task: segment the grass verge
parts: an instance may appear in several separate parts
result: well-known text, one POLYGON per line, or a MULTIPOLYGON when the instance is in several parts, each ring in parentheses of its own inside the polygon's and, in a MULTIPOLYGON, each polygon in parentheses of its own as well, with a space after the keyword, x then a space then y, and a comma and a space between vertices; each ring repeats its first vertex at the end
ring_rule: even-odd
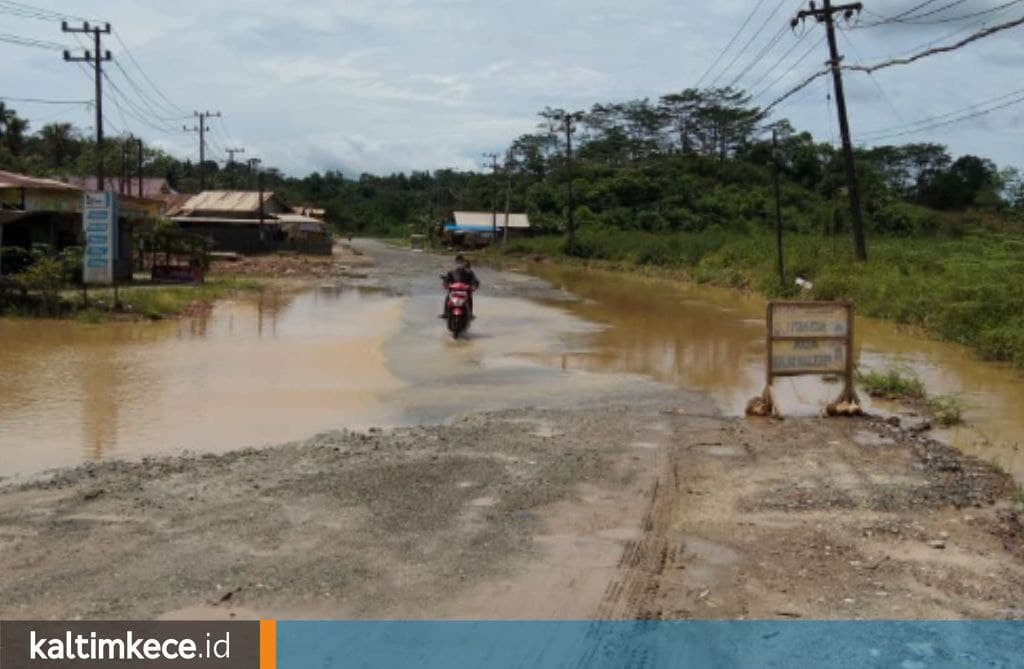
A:
POLYGON ((82 321, 94 323, 102 322, 120 314, 128 314, 155 320, 176 316, 203 305, 208 305, 215 301, 236 293, 258 291, 264 288, 266 283, 257 279, 218 276, 210 277, 201 285, 134 284, 120 287, 119 293, 122 309, 117 312, 111 310, 114 300, 112 288, 89 289, 89 307, 83 305, 81 292, 68 293, 67 297, 72 303, 74 317, 82 321))
POLYGON ((961 236, 899 237, 873 236, 869 241, 869 262, 860 264, 853 257, 849 237, 788 233, 784 241, 786 280, 781 282, 776 268, 774 238, 766 229, 740 233, 711 228, 701 233, 656 234, 595 226, 581 228, 568 255, 564 238, 551 236, 514 240, 497 252, 515 256, 556 258, 571 262, 598 263, 608 267, 657 272, 698 282, 759 291, 769 298, 796 295, 795 276, 802 276, 814 285, 807 297, 824 300, 851 300, 860 314, 914 326, 935 337, 969 346, 987 359, 1010 362, 1024 368, 1024 237, 1015 233, 975 232, 961 236))

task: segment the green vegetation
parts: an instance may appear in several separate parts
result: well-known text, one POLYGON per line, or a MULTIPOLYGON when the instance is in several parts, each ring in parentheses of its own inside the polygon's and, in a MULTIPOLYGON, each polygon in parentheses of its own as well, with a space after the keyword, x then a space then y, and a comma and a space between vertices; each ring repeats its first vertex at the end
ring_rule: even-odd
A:
MULTIPOLYGON (((403 238, 412 230, 432 231, 456 209, 503 209, 506 191, 512 211, 527 211, 538 237, 511 240, 504 253, 538 255, 676 274, 698 281, 756 290, 768 296, 794 296, 796 275, 813 282, 808 298, 853 300, 859 313, 916 326, 938 337, 971 346, 986 358, 1024 365, 1024 183, 1021 173, 974 155, 954 157, 941 144, 923 143, 857 149, 856 160, 867 230, 870 261, 864 265, 853 260, 845 176, 837 149, 756 108, 744 92, 727 88, 676 92, 658 98, 596 104, 576 115, 575 161, 568 163, 558 126, 563 110, 540 111, 540 130, 511 141, 508 166, 497 182, 490 174, 444 170, 382 176, 342 174, 336 170, 292 179, 269 168, 266 187, 282 193, 289 201, 323 207, 340 232, 403 238), (777 163, 781 178, 781 201, 784 224, 786 280, 780 283, 775 266, 773 172, 777 163), (577 233, 571 248, 564 243, 571 205, 577 233), (778 131, 778 151, 773 153, 768 127, 778 131), (567 185, 572 182, 574 195, 570 205, 567 185)), ((27 124, 8 110, 0 155, 0 166, 48 175, 92 173, 96 148, 74 128, 49 125, 32 135, 27 124)), ((146 174, 165 177, 179 190, 195 189, 198 167, 152 150, 146 156, 146 174)), ((247 180, 210 162, 205 166, 212 188, 224 188, 232 179, 247 180)), ((108 147, 113 165, 120 148, 116 139, 108 147)))
POLYGON ((963 423, 964 403, 961 396, 955 394, 928 396, 923 381, 913 371, 891 368, 884 371, 858 372, 857 381, 869 395, 873 397, 901 401, 922 406, 936 423, 943 427, 949 427, 963 423))
MULTIPOLYGON (((775 262, 774 239, 769 232, 746 234, 716 230, 671 235, 621 231, 593 225, 580 231, 573 257, 605 262, 623 268, 654 268, 696 281, 757 290, 770 297, 794 295, 793 276, 800 275, 814 283, 806 296, 818 299, 842 299, 854 301, 858 314, 886 319, 920 328, 937 337, 970 346, 988 359, 1006 361, 1024 367, 1024 237, 1011 233, 979 231, 956 238, 942 236, 906 238, 876 237, 871 241, 871 260, 866 264, 854 262, 847 238, 791 233, 785 237, 787 284, 780 285, 775 262)), ((511 242, 504 253, 527 256, 565 257, 564 240, 544 237, 511 242)))
POLYGON ((957 395, 940 395, 928 399, 927 404, 928 410, 933 419, 942 427, 949 427, 963 423, 963 415, 964 406, 962 398, 957 395))
MULTIPOLYGON (((120 313, 128 313, 155 320, 178 315, 197 305, 206 305, 235 293, 261 290, 265 286, 259 280, 217 276, 209 278, 202 285, 127 285, 119 288, 119 295, 122 308, 120 313)), ((113 290, 109 288, 89 290, 90 308, 82 308, 81 294, 68 293, 67 298, 76 308, 76 317, 85 322, 100 322, 110 316, 110 308, 113 303, 113 290)))
POLYGON ((873 397, 878 397, 888 399, 900 399, 921 400, 926 396, 924 385, 920 378, 911 372, 905 372, 895 369, 890 369, 883 372, 871 371, 858 374, 857 379, 861 386, 873 397))

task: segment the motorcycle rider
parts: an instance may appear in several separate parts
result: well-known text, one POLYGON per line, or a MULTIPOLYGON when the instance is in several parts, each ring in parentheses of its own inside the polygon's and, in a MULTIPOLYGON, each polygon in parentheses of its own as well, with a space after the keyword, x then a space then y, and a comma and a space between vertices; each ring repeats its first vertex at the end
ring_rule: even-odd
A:
MULTIPOLYGON (((456 283, 461 283, 470 285, 475 290, 479 287, 480 283, 472 269, 470 263, 463 254, 458 254, 455 259, 455 268, 447 273, 443 278, 443 284, 446 292, 443 313, 438 317, 443 318, 447 318, 448 301, 447 292, 451 284, 456 283)), ((467 306, 471 318, 473 313, 473 307, 472 290, 469 294, 467 306)))

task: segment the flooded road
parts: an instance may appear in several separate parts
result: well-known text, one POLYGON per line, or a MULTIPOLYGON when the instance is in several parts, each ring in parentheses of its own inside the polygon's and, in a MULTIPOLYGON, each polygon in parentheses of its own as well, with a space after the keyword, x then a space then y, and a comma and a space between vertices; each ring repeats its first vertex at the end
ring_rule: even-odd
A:
MULTIPOLYGON (((525 406, 567 406, 654 381, 708 394, 724 413, 738 415, 764 385, 764 302, 736 292, 549 265, 526 266, 530 274, 481 270, 484 287, 478 303, 478 318, 467 341, 453 342, 444 333, 437 273, 446 260, 363 242, 380 263, 363 285, 325 286, 296 294, 269 291, 256 298, 221 302, 208 314, 171 322, 92 325, 67 322, 0 320, 0 476, 30 473, 93 459, 194 452, 220 452, 305 438, 325 430, 439 422, 476 411, 525 406)), ((912 368, 924 378, 930 393, 963 393, 968 424, 945 435, 962 447, 996 462, 1024 481, 1024 420, 1017 408, 1024 397, 1019 371, 978 361, 962 348, 910 336, 887 324, 857 319, 861 367, 883 369, 895 365, 912 368)), ((811 379, 777 381, 778 399, 786 415, 812 415, 839 392, 838 386, 811 379)))
POLYGON ((269 292, 255 299, 219 302, 210 314, 170 322, 91 325, 62 321, 0 321, 0 475, 29 472, 108 457, 133 457, 190 451, 216 452, 307 437, 321 427, 339 426, 339 406, 352 409, 346 417, 355 428, 391 422, 395 412, 379 398, 401 384, 388 370, 380 347, 395 331, 404 300, 356 290, 316 290, 295 296, 269 292))
MULTIPOLYGON (((725 289, 546 264, 530 264, 526 269, 583 299, 565 306, 569 313, 592 322, 607 324, 598 334, 573 337, 571 353, 545 359, 546 363, 572 369, 640 374, 678 387, 708 392, 727 415, 742 415, 748 400, 765 386, 765 302, 761 298, 725 289)), ((1024 482, 1024 412, 1024 373, 1009 366, 983 362, 964 347, 916 336, 892 324, 858 316, 855 331, 860 368, 883 371, 893 367, 920 375, 930 395, 959 394, 964 404, 964 425, 946 430, 936 430, 936 434, 964 450, 996 463, 1024 482)), ((774 391, 784 414, 792 416, 815 415, 839 394, 840 387, 813 377, 776 379, 774 391)), ((899 414, 905 409, 895 403, 874 401, 861 392, 864 403, 875 411, 899 414)))

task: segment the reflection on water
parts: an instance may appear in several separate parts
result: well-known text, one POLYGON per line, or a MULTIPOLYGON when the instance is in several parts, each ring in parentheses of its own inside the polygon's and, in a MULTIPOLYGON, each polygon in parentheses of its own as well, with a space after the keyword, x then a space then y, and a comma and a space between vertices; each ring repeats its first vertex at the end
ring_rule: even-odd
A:
POLYGON ((210 313, 170 322, 87 325, 70 322, 0 320, 0 476, 77 463, 86 458, 133 456, 189 450, 218 451, 308 437, 314 430, 348 426, 367 426, 387 421, 392 417, 380 397, 401 385, 388 371, 379 348, 398 325, 403 300, 358 290, 321 289, 295 296, 270 290, 253 299, 218 303, 210 313))
MULTIPOLYGON (((559 305, 574 314, 608 326, 597 333, 578 334, 571 343, 577 352, 545 360, 563 368, 642 374, 676 386, 709 392, 727 414, 741 415, 748 399, 761 391, 765 383, 765 301, 734 291, 597 271, 535 263, 529 271, 582 298, 580 302, 559 305)), ((967 408, 965 426, 939 433, 956 445, 994 461, 1024 481, 1024 412, 1024 386, 1021 371, 980 361, 964 347, 913 336, 888 323, 858 317, 855 331, 858 360, 862 368, 883 369, 893 366, 910 368, 921 376, 931 394, 961 393, 967 408)), ((776 395, 786 415, 813 415, 839 394, 840 385, 812 377, 775 380, 776 395)), ((893 412, 899 408, 885 404, 874 409, 893 412)))

